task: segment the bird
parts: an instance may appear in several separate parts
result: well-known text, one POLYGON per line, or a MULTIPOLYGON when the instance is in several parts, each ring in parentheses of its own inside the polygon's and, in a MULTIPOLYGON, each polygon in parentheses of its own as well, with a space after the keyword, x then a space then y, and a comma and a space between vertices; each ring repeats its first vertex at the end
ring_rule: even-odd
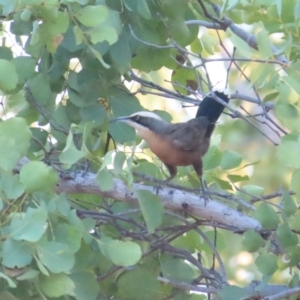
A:
MULTIPOLYGON (((203 193, 204 191, 204 184, 202 179, 203 173, 203 167, 202 158, 208 150, 210 145, 210 140, 217 121, 224 109, 224 105, 215 100, 213 94, 208 94, 204 98, 200 104, 196 114, 196 117, 186 122, 180 123, 169 123, 153 112, 145 111, 137 112, 130 115, 116 118, 109 122, 122 122, 127 124, 134 128, 139 136, 143 138, 147 143, 150 149, 164 164, 171 175, 164 181, 164 185, 176 176, 178 166, 187 166, 192 165, 199 178, 203 193)), ((229 102, 229 98, 225 93, 216 91, 213 93, 227 104, 229 102)))

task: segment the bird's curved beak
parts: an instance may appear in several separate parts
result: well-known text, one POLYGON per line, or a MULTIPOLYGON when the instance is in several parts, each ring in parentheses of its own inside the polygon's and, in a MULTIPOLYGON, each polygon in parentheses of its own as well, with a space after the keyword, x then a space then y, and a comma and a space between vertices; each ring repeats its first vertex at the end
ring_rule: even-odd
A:
POLYGON ((128 116, 123 116, 125 117, 121 117, 115 118, 109 121, 109 123, 117 122, 121 122, 128 123, 130 121, 130 117, 128 116))

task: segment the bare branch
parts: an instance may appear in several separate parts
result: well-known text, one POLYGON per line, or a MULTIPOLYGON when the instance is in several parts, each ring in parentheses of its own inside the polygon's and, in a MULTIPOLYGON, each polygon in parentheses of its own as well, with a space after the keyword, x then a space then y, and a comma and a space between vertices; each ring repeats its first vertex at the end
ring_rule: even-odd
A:
MULTIPOLYGON (((242 39, 251 47, 256 50, 258 49, 256 37, 238 26, 229 18, 225 16, 222 18, 222 22, 225 26, 224 31, 228 28, 230 28, 233 33, 234 33, 242 39)), ((276 55, 277 52, 278 54, 278 49, 273 45, 271 45, 271 50, 277 59, 281 64, 282 66, 286 66, 289 62, 285 55, 276 55)), ((213 3, 211 4, 217 15, 220 16, 220 12, 221 10, 219 6, 213 3)), ((203 1, 198 1, 201 2, 203 1)))
MULTIPOLYGON (((206 203, 205 199, 197 195, 183 191, 167 188, 165 188, 158 193, 165 207, 171 210, 180 211, 208 220, 227 225, 236 231, 243 231, 249 229, 261 230, 261 226, 258 221, 247 216, 242 213, 214 200, 211 200, 206 203)), ((120 201, 124 201, 130 203, 138 203, 137 198, 134 191, 139 190, 143 190, 154 191, 153 187, 140 184, 133 184, 132 189, 126 186, 120 179, 113 179, 114 189, 107 191, 101 191, 95 179, 96 175, 91 173, 85 173, 80 171, 69 174, 68 179, 60 178, 56 188, 56 192, 75 193, 84 193, 101 195, 105 197, 109 197, 120 201)))

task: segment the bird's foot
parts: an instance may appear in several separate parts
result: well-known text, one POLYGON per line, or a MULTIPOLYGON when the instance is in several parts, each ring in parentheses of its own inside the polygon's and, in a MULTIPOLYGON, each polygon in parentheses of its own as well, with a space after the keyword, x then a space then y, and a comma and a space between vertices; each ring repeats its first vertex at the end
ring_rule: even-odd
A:
POLYGON ((200 180, 201 187, 199 191, 201 191, 202 197, 203 197, 205 206, 206 206, 208 202, 211 198, 211 196, 209 192, 209 190, 205 181, 201 178, 199 178, 200 180))
POLYGON ((203 187, 201 190, 202 196, 203 197, 205 206, 206 206, 208 202, 211 198, 211 196, 208 189, 206 191, 203 187))
POLYGON ((160 189, 161 191, 164 187, 165 186, 161 183, 160 183, 155 186, 153 188, 156 196, 158 196, 160 189))
POLYGON ((154 190, 157 197, 158 195, 160 190, 162 190, 166 185, 167 187, 167 184, 170 180, 171 179, 173 178, 171 177, 166 180, 159 182, 157 186, 154 186, 154 190))

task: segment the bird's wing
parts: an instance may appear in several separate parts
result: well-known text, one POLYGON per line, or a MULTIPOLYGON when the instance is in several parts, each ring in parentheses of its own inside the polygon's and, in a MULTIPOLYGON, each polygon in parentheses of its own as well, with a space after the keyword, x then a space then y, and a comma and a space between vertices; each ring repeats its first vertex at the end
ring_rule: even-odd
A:
POLYGON ((177 126, 173 127, 173 129, 169 136, 171 140, 174 147, 181 150, 186 151, 192 151, 196 150, 200 148, 208 126, 210 124, 206 118, 199 118, 191 120, 186 123, 176 124, 177 126))

